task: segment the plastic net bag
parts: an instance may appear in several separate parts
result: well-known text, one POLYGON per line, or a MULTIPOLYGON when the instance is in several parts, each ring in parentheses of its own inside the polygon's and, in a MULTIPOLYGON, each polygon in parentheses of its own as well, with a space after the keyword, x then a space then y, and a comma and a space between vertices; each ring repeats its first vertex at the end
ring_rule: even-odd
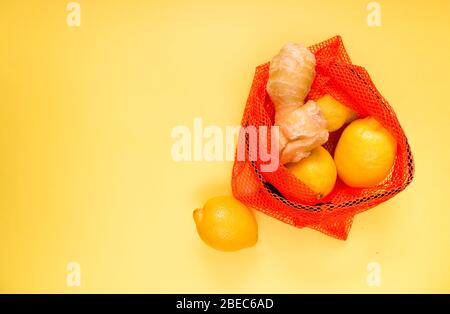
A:
MULTIPOLYGON (((249 158, 248 151, 245 158, 235 158, 232 175, 232 188, 234 196, 245 204, 284 222, 299 227, 309 227, 336 238, 345 240, 351 227, 354 215, 373 207, 389 199, 404 189, 412 181, 414 173, 413 157, 406 137, 392 108, 378 91, 364 68, 352 64, 340 37, 337 36, 309 48, 316 58, 316 76, 307 99, 316 100, 325 94, 329 94, 358 113, 359 118, 370 116, 375 118, 390 132, 397 142, 397 153, 395 163, 388 177, 379 185, 369 188, 353 188, 346 185, 338 178, 332 192, 325 197, 319 200, 309 188, 293 175, 281 163, 275 171, 261 171, 261 166, 268 162, 259 157, 249 158)), ((275 111, 271 100, 266 91, 270 64, 266 63, 257 67, 242 119, 241 126, 245 128, 251 126, 256 128, 273 126, 275 111)), ((323 145, 332 155, 343 128, 330 134, 328 142, 323 145)), ((240 138, 248 150, 249 138, 245 134, 240 138)), ((270 145, 270 140, 258 143, 258 145, 270 145)))

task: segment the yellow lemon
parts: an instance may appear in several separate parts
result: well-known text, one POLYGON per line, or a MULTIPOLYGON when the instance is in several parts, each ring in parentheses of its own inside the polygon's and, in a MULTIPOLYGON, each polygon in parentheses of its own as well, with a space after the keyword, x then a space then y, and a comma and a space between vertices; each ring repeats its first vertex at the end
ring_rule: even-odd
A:
POLYGON ((350 122, 354 120, 357 116, 356 112, 351 109, 338 101, 331 96, 327 94, 316 101, 317 104, 327 123, 327 128, 329 132, 335 131, 342 127, 345 124, 350 122))
POLYGON ((319 198, 324 197, 332 191, 337 177, 336 167, 333 159, 327 150, 320 146, 312 150, 310 155, 296 163, 291 163, 287 165, 288 170, 292 172, 295 176, 317 194, 319 198))
POLYGON ((346 127, 341 136, 336 147, 334 158, 336 165, 339 178, 349 186, 362 188, 375 186, 382 182, 390 172, 395 160, 397 146, 395 140, 392 136, 377 120, 372 117, 356 120, 346 127))
POLYGON ((234 251, 253 246, 257 242, 258 236, 258 227, 253 213, 243 204, 231 196, 218 196, 207 201, 203 208, 194 210, 193 217, 196 224, 197 230, 202 240, 210 246, 218 250, 225 251, 234 251))

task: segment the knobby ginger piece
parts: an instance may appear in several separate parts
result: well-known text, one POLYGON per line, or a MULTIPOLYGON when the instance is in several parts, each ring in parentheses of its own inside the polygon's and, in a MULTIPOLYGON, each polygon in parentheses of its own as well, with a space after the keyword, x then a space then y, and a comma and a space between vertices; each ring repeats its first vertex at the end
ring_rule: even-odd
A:
POLYGON ((301 45, 293 43, 287 43, 282 48, 278 54, 271 60, 269 71, 269 78, 266 89, 275 107, 276 115, 276 119, 281 116, 288 113, 304 103, 306 97, 310 90, 311 85, 314 79, 316 62, 315 57, 307 48, 301 45))
POLYGON ((280 129, 280 140, 281 156, 280 160, 283 165, 290 162, 297 162, 310 155, 310 151, 323 144, 328 140, 327 122, 321 113, 319 107, 314 101, 310 100, 304 106, 298 106, 298 108, 283 116, 278 122, 280 129))

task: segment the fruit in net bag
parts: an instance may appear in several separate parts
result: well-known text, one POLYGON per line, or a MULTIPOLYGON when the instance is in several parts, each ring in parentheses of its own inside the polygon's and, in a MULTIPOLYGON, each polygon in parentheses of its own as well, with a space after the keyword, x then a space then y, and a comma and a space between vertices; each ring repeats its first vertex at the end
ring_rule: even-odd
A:
MULTIPOLYGON (((344 105, 351 104, 351 108, 362 117, 371 116, 390 132, 381 135, 375 150, 374 159, 370 158, 361 153, 372 145, 363 144, 364 138, 358 140, 361 144, 352 144, 350 140, 345 140, 349 132, 344 135, 334 156, 338 175, 349 184, 364 185, 380 183, 368 188, 357 188, 339 182, 325 199, 318 200, 312 189, 297 181, 308 181, 304 179, 297 180, 289 171, 289 164, 272 174, 259 172, 258 165, 250 160, 235 159, 232 177, 233 194, 239 200, 249 206, 281 221, 300 228, 308 227, 341 240, 347 239, 355 215, 386 201, 405 189, 413 179, 415 167, 410 145, 393 109, 380 93, 364 68, 351 62, 340 36, 336 36, 307 48, 315 55, 315 78, 306 99, 317 100, 324 95, 332 95, 344 105), (261 180, 257 193, 248 193, 247 188, 242 186, 247 184, 248 178, 261 180), (381 167, 369 167, 364 160, 369 160, 371 164, 385 165, 381 167), (352 163, 359 164, 359 169, 352 170, 352 163), (367 171, 367 178, 376 177, 370 182, 364 182, 367 171), (380 155, 380 150, 386 151, 380 155), (358 145, 358 149, 351 147, 358 145), (393 140, 389 135, 395 136, 393 140)), ((277 114, 278 104, 278 96, 273 94, 271 87, 283 88, 283 84, 271 85, 267 83, 273 78, 279 79, 280 72, 273 76, 273 61, 257 66, 241 122, 242 126, 271 126, 283 122, 277 114)), ((350 122, 345 122, 338 132, 331 132, 327 142, 321 145, 334 154, 345 124, 350 122)), ((323 120, 328 124, 326 110, 315 104, 323 120)), ((287 111, 291 111, 307 106, 299 102, 287 111)), ((286 142, 305 140, 301 137, 292 139, 286 137, 286 142)), ((316 116, 316 109, 312 106, 309 112, 316 116)), ((288 90, 295 88, 296 84, 289 84, 288 90)), ((307 136, 308 140, 314 139, 315 134, 307 136)), ((304 155, 312 154, 308 147, 304 155)), ((295 59, 295 54, 290 54, 289 58, 295 59)), ((338 127, 341 122, 329 129, 338 127)), ((289 78, 288 70, 285 77, 289 78)), ((298 96, 297 100, 304 96, 298 96)))
POLYGON ((397 143, 390 133, 373 117, 367 117, 367 118, 355 120, 345 128, 336 146, 334 157, 339 178, 350 187, 365 188, 376 186, 388 176, 395 161, 397 147, 397 143))
POLYGON ((329 194, 333 190, 337 176, 336 167, 333 158, 325 148, 320 146, 312 150, 309 156, 296 163, 290 163, 286 165, 289 171, 305 184, 313 191, 317 194, 318 198, 322 198, 329 194))
POLYGON ((338 101, 330 95, 327 94, 320 98, 316 100, 316 102, 327 123, 327 128, 329 132, 335 131, 341 128, 345 124, 349 123, 357 118, 357 113, 348 107, 338 101))

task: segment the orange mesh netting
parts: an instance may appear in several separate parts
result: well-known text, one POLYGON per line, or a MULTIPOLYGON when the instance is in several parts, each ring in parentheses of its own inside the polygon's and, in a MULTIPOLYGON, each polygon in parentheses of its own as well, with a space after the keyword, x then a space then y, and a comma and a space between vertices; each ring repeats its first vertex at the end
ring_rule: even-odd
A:
MULTIPOLYGON (((370 188, 356 188, 348 187, 338 179, 333 191, 324 198, 318 200, 313 192, 282 165, 273 172, 261 172, 260 165, 266 163, 259 158, 235 159, 232 176, 232 187, 234 196, 245 204, 282 221, 298 227, 310 227, 333 237, 344 240, 346 239, 352 223, 354 215, 373 207, 387 200, 404 189, 413 180, 414 168, 413 157, 406 137, 392 108, 378 91, 364 68, 352 64, 343 45, 341 38, 337 36, 309 48, 316 56, 316 76, 307 99, 315 100, 328 93, 357 112, 360 117, 373 116, 393 135, 397 142, 397 154, 395 163, 388 177, 380 185, 370 188)), ((257 67, 241 123, 242 127, 253 126, 271 126, 274 122, 274 108, 271 100, 266 91, 266 85, 268 78, 269 62, 257 67)), ((330 133, 329 140, 324 146, 332 155, 342 130, 330 133)), ((243 137, 248 149, 248 137, 243 137)))

